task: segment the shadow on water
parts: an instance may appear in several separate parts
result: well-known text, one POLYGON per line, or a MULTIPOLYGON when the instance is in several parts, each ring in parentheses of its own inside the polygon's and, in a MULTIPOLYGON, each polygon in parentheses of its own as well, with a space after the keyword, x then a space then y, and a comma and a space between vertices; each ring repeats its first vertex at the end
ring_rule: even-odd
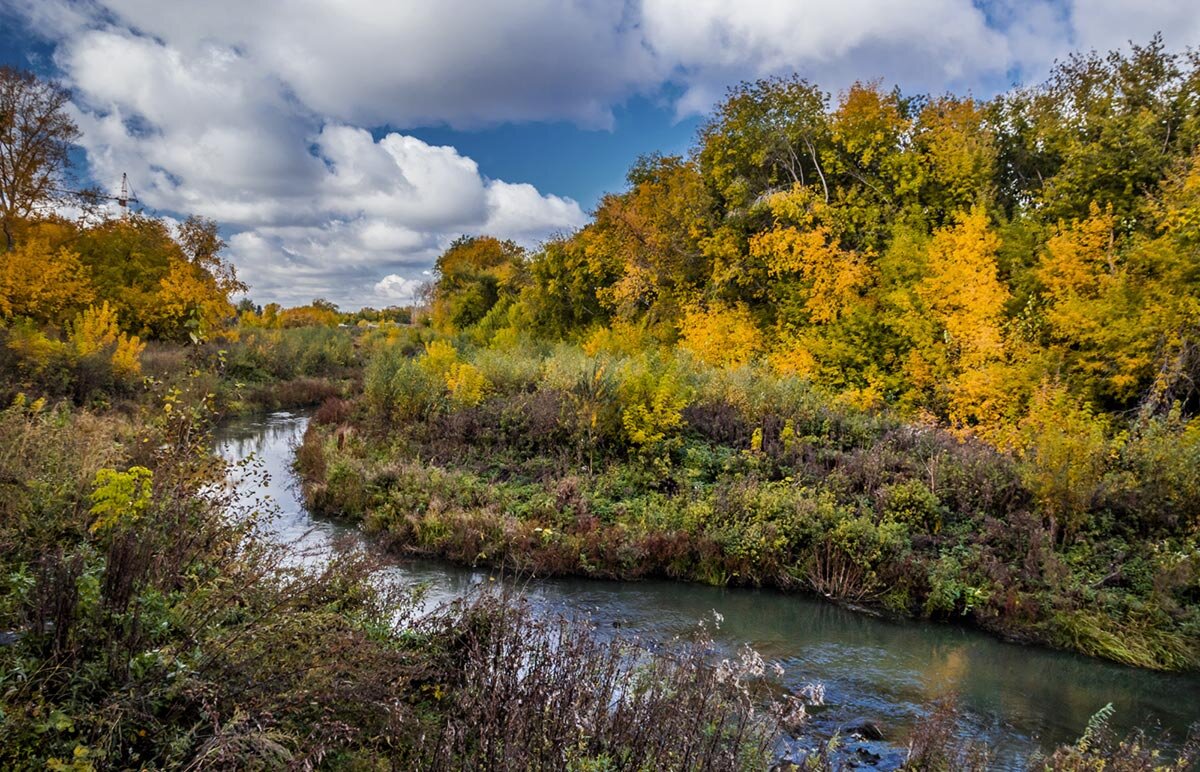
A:
MULTIPOLYGON (((945 625, 888 620, 856 613, 816 599, 766 590, 723 589, 665 581, 611 582, 576 579, 549 579, 525 583, 524 588, 535 610, 585 617, 601 631, 619 630, 659 642, 691 634, 703 620, 718 647, 730 652, 746 643, 785 668, 784 684, 793 690, 815 681, 825 685, 827 709, 815 716, 815 729, 830 732, 869 720, 881 724, 893 740, 901 737, 933 700, 955 693, 963 710, 961 732, 987 741, 998 755, 996 768, 1020 768, 1036 751, 1074 740, 1094 713, 1111 701, 1116 711, 1111 727, 1121 735, 1137 726, 1163 729, 1179 740, 1200 716, 1200 674, 1174 675, 1138 670, 1062 652, 1006 643, 976 631, 945 625), (714 611, 723 617, 717 630, 714 611)), ((218 434, 218 452, 233 461, 253 454, 266 476, 249 474, 234 482, 245 501, 273 499, 279 511, 268 527, 273 539, 318 554, 354 530, 345 524, 315 519, 305 511, 291 467, 294 450, 309 420, 305 414, 279 413, 230 421, 218 434)), ((392 574, 399 582, 428 584, 430 604, 449 600, 490 579, 488 572, 434 562, 397 559, 392 574)))

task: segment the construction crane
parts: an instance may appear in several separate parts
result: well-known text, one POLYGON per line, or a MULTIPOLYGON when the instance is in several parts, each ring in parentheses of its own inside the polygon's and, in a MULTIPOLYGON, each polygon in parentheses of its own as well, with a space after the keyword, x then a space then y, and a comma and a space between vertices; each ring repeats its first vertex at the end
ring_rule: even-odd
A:
POLYGON ((136 203, 140 203, 128 183, 127 174, 123 172, 119 195, 115 199, 122 210, 122 217, 125 218, 128 214, 128 204, 131 202, 136 203))
POLYGON ((64 195, 76 197, 89 201, 97 201, 102 200, 115 201, 121 209, 121 219, 127 219, 129 212, 129 203, 140 203, 128 180, 127 174, 123 172, 119 191, 117 195, 107 195, 95 190, 83 190, 53 189, 53 192, 64 195))

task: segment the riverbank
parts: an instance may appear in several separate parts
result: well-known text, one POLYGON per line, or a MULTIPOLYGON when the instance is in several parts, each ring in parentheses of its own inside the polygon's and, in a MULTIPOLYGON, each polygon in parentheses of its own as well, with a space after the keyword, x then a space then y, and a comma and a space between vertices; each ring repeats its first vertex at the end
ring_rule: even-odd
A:
POLYGON ((722 585, 763 586, 810 593, 903 616, 967 623, 1007 638, 1070 650, 1135 666, 1168 670, 1194 669, 1200 659, 1200 559, 1191 525, 1193 503, 1184 492, 1192 477, 1180 469, 1196 450, 1164 420, 1128 437, 1105 471, 1107 488, 1098 488, 1067 532, 1046 490, 1056 472, 1041 460, 1031 466, 979 442, 877 413, 836 406, 802 382, 747 368, 736 371, 705 369, 678 356, 590 356, 576 349, 459 352, 442 342, 413 359, 405 352, 378 351, 368 366, 365 394, 359 401, 331 400, 319 411, 297 459, 313 511, 356 519, 382 542, 406 553, 532 573, 630 579, 657 576, 722 585))
MULTIPOLYGON (((410 592, 384 592, 373 578, 383 566, 366 552, 338 550, 321 561, 297 560, 269 537, 271 522, 260 496, 273 470, 235 460, 239 490, 219 484, 229 469, 213 457, 209 428, 216 413, 202 390, 166 394, 153 412, 103 412, 25 402, 0 411, 0 630, 6 632, 0 650, 0 766, 87 769, 139 766, 371 768, 390 765, 420 769, 496 768, 610 769, 629 765, 662 769, 761 769, 767 767, 781 721, 800 737, 809 737, 795 701, 783 701, 755 655, 714 664, 708 644, 647 651, 628 641, 534 614, 524 602, 484 595, 425 616, 410 592)), ((944 711, 913 728, 910 768, 967 768, 958 761, 986 759, 985 749, 952 734, 944 711)), ((1108 737, 1058 749, 1046 766, 1068 770, 1073 760, 1169 769, 1145 742, 1121 744, 1108 737)), ((837 768, 836 745, 804 742, 812 770, 837 768)))
MULTIPOLYGON (((0 414, 0 767, 86 770, 114 768, 404 768, 443 769, 608 768, 612 763, 680 770, 697 758, 716 770, 766 767, 775 719, 758 708, 759 679, 738 668, 729 679, 699 662, 700 650, 646 659, 624 642, 591 638, 586 632, 532 616, 518 599, 485 594, 418 617, 411 591, 381 592, 372 578, 380 566, 365 551, 342 551, 317 565, 299 561, 264 536, 263 503, 243 501, 223 483, 228 467, 212 454, 213 399, 202 380, 186 391, 166 390, 154 410, 94 411, 21 399, 0 414)), ((241 483, 256 490, 261 470, 239 463, 241 483)))
MULTIPOLYGON (((958 625, 888 620, 844 609, 818 599, 764 589, 734 589, 668 580, 612 581, 567 577, 530 579, 483 568, 465 568, 442 561, 395 557, 388 580, 427 586, 426 602, 433 605, 472 593, 474 588, 512 581, 537 615, 550 618, 566 615, 592 627, 598 635, 635 636, 654 647, 694 635, 703 622, 716 659, 736 657, 742 646, 751 644, 771 666, 781 664, 784 673, 771 676, 783 690, 798 694, 814 683, 820 683, 824 704, 808 710, 808 719, 795 738, 782 734, 784 750, 811 748, 838 734, 842 739, 840 752, 852 760, 862 754, 880 754, 882 769, 904 763, 907 739, 930 718, 932 701, 956 694, 951 737, 987 746, 989 769, 1024 770, 1039 752, 1050 754, 1057 746, 1073 744, 1092 715, 1111 702, 1110 732, 1122 737, 1140 725, 1156 725, 1181 742, 1197 712, 1178 696, 1200 692, 1200 675, 1156 673, 1047 649, 1007 644, 958 625), (868 724, 876 726, 887 739, 873 740, 850 736, 868 724)), ((306 509, 292 471, 293 449, 303 436, 308 414, 280 414, 242 419, 222 429, 222 453, 236 459, 252 451, 270 473, 269 494, 281 504, 281 514, 271 525, 278 537, 316 556, 343 540, 376 541, 351 522, 312 516, 306 509)))

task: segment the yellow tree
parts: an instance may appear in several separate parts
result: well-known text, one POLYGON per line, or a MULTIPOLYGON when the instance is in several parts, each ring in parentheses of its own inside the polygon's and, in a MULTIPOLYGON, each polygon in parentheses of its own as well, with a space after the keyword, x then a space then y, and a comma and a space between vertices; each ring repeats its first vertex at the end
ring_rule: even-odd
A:
POLYGON ((1004 310, 1011 295, 998 278, 996 256, 1000 243, 982 209, 976 208, 968 213, 958 213, 955 224, 935 231, 928 249, 927 274, 916 287, 916 295, 932 321, 935 337, 918 342, 916 349, 926 362, 944 362, 948 372, 936 373, 932 377, 948 379, 947 410, 949 419, 958 426, 992 426, 1011 414, 1011 387, 1005 362, 1004 310))
POLYGON ((744 305, 731 306, 715 303, 705 307, 696 304, 685 309, 681 324, 681 346, 689 351, 706 364, 719 367, 738 367, 749 363, 762 347, 762 336, 749 312, 744 305))
POLYGON ((832 221, 836 219, 818 190, 797 186, 791 190, 774 194, 765 201, 774 217, 773 227, 749 237, 749 255, 762 266, 770 281, 767 295, 774 318, 776 345, 770 360, 778 370, 810 377, 838 388, 861 386, 872 378, 865 372, 870 369, 869 291, 876 280, 869 255, 844 246, 832 221))
POLYGON ((0 261, 0 317, 24 316, 43 324, 64 324, 81 308, 86 307, 95 297, 94 289, 78 254, 64 247, 52 248, 46 239, 35 237, 23 241, 0 261))
POLYGON ((160 281, 157 295, 158 303, 151 325, 155 332, 162 338, 199 341, 218 328, 235 313, 228 299, 228 294, 222 291, 212 274, 196 263, 186 260, 173 259, 166 275, 160 281))
POLYGON ((986 206, 994 197, 994 175, 998 152, 994 135, 986 124, 983 108, 968 98, 943 97, 930 101, 918 115, 915 134, 917 147, 923 156, 926 167, 922 200, 939 222, 957 212, 979 205, 986 206))
POLYGON ((628 320, 647 318, 652 324, 663 323, 674 326, 681 309, 698 291, 711 276, 709 260, 700 246, 709 229, 711 202, 695 165, 675 157, 652 156, 641 160, 628 174, 632 188, 624 194, 605 196, 596 212, 594 224, 587 229, 586 247, 591 262, 618 265, 619 276, 613 284, 599 292, 601 301, 620 318, 628 320))
POLYGON ((107 354, 114 371, 123 377, 134 377, 141 373, 140 356, 145 347, 138 337, 126 334, 119 328, 116 310, 105 301, 97 306, 91 306, 77 316, 71 328, 69 342, 76 355, 83 357, 107 354))

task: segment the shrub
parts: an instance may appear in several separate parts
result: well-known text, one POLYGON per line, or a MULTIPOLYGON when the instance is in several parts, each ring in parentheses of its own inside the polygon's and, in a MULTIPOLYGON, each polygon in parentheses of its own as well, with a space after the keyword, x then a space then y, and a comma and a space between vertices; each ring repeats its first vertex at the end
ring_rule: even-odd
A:
POLYGON ((472 407, 479 404, 491 388, 491 384, 483 373, 472 364, 463 362, 454 362, 443 375, 451 404, 456 407, 472 407))
POLYGON ((532 390, 538 382, 542 367, 543 359, 537 352, 528 348, 519 347, 503 349, 483 349, 476 353, 472 361, 486 379, 499 393, 508 394, 532 390))
POLYGON ((691 390, 674 367, 660 359, 644 356, 631 361, 621 370, 618 390, 621 407, 621 421, 627 441, 642 452, 654 455, 670 449, 671 442, 677 435, 683 424, 682 410, 688 405, 691 390))

